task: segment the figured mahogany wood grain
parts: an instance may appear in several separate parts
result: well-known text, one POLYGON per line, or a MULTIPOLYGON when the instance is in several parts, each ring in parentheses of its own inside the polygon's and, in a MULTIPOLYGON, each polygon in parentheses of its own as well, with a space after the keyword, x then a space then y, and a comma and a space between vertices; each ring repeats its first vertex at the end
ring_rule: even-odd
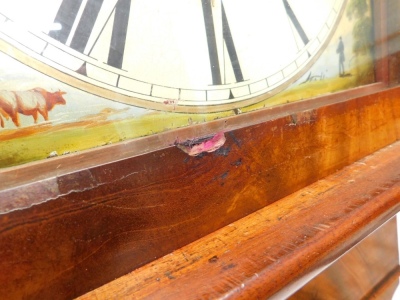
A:
POLYGON ((207 236, 79 298, 80 300, 89 299, 266 299, 284 299, 310 278, 340 256, 379 226, 396 214, 400 207, 400 141, 386 148, 268 206, 207 236))
POLYGON ((326 300, 349 299, 369 299, 392 300, 395 289, 398 284, 400 272, 398 244, 397 237, 397 228, 396 217, 392 219, 348 252, 336 262, 290 297, 289 300, 326 300))
MULTIPOLYGON (((205 124, 198 124, 185 128, 181 128, 120 143, 105 146, 64 156, 55 157, 44 161, 28 163, 22 166, 12 167, 4 169, 0 169, 0 189, 9 189, 26 185, 36 185, 39 180, 47 180, 51 178, 62 176, 78 170, 84 170, 95 166, 107 164, 156 151, 171 147, 175 142, 180 141, 207 136, 222 131, 227 132, 267 122, 290 115, 294 115, 305 111, 314 110, 324 106, 348 101, 350 99, 359 98, 378 93, 386 88, 386 84, 382 82, 372 84, 352 89, 303 101, 295 102, 256 111, 250 113, 208 122, 205 124)), ((40 203, 44 199, 40 198, 35 201, 31 198, 19 203, 16 207, 22 207, 33 204, 40 203)), ((3 211, 4 207, 0 206, 0 211, 3 211)))
MULTIPOLYGON (((225 132, 227 142, 218 151, 192 158, 174 146, 138 156, 126 158, 128 151, 124 145, 122 154, 116 150, 115 161, 98 165, 91 165, 104 159, 102 151, 91 151, 71 156, 71 165, 78 168, 80 159, 95 157, 86 168, 57 173, 58 168, 68 165, 69 157, 49 161, 54 170, 49 170, 49 177, 45 176, 38 163, 0 173, 1 182, 5 187, 0 192, 0 294, 10 298, 51 299, 67 299, 77 296, 108 282, 266 206, 292 193, 397 140, 400 136, 400 88, 398 87, 345 101, 311 109, 284 114, 284 108, 279 108, 280 112, 274 119, 268 110, 239 117, 261 120, 263 113, 269 116, 265 122, 225 132), (31 178, 19 185, 17 179, 20 174, 31 178), (12 178, 9 185, 6 178, 12 178)), ((157 136, 149 139, 155 143, 157 136)))

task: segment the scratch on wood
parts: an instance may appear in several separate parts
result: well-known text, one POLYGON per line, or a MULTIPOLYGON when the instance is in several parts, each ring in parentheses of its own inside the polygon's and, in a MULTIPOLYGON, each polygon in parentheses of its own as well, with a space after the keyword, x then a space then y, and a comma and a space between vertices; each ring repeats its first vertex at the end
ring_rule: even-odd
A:
POLYGON ((307 110, 309 111, 297 112, 299 113, 294 113, 288 116, 289 120, 288 126, 295 126, 305 124, 309 124, 314 123, 317 119, 317 114, 316 110, 307 110))
POLYGON ((209 259, 208 262, 211 263, 216 263, 218 260, 219 259, 217 255, 215 255, 209 259))
POLYGON ((241 140, 238 139, 233 132, 229 132, 229 134, 230 136, 238 147, 241 148, 242 143, 241 140))
POLYGON ((222 270, 228 270, 236 267, 236 264, 232 263, 229 264, 222 267, 222 270))
POLYGON ((241 164, 242 166, 242 158, 239 158, 239 159, 231 163, 232 166, 239 167, 241 164))
POLYGON ((92 190, 101 186, 114 183, 139 173, 142 171, 132 171, 117 178, 114 178, 110 181, 98 181, 93 175, 89 169, 73 175, 65 175, 46 179, 41 181, 41 189, 33 189, 30 187, 36 183, 29 184, 22 187, 14 188, 7 191, 2 191, 4 195, 10 194, 8 198, 10 201, 2 203, 0 207, 0 215, 19 210, 27 209, 40 204, 50 201, 55 200, 73 193, 78 193, 92 190), (36 200, 33 202, 27 202, 30 197, 36 200))
POLYGON ((168 272, 164 272, 166 273, 164 274, 167 278, 172 280, 175 279, 177 279, 170 273, 172 272, 166 271, 168 272))
POLYGON ((215 151, 214 154, 218 156, 222 156, 227 157, 231 150, 230 147, 221 147, 215 151))

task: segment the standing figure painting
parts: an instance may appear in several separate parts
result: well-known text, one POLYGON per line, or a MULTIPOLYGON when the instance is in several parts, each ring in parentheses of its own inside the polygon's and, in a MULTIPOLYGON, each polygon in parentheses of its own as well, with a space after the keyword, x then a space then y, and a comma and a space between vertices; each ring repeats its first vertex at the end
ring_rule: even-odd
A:
POLYGON ((339 39, 339 43, 336 52, 339 56, 339 76, 342 77, 345 75, 344 66, 345 57, 344 52, 344 45, 342 39, 342 37, 340 37, 339 39))

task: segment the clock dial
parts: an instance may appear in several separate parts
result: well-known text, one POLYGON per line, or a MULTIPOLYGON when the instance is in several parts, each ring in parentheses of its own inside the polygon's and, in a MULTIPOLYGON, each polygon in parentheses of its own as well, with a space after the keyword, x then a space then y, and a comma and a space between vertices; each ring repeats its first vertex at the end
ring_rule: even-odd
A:
POLYGON ((246 106, 265 99, 284 89, 305 73, 326 46, 335 29, 344 9, 346 0, 275 0, 268 1, 254 0, 239 1, 221 0, 177 0, 173 1, 155 0, 70 0, 46 1, 15 0, 0 8, 0 50, 53 77, 94 94, 116 101, 152 109, 191 112, 221 111, 246 106))

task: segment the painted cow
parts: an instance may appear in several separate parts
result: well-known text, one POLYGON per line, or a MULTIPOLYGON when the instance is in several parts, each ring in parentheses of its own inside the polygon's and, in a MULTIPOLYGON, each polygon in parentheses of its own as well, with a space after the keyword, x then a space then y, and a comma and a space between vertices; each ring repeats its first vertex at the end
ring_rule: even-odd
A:
POLYGON ((3 129, 5 125, 4 122, 4 121, 2 117, 2 116, 8 120, 9 119, 9 115, 0 107, 0 125, 3 129))
POLYGON ((4 122, 1 116, 2 114, 7 120, 10 116, 14 124, 18 127, 20 126, 19 113, 33 117, 35 124, 37 121, 39 112, 47 122, 48 118, 48 111, 51 111, 56 104, 66 105, 66 102, 63 96, 66 92, 58 91, 53 93, 41 88, 35 88, 35 89, 24 91, 0 91, 0 125, 4 128, 4 122))

